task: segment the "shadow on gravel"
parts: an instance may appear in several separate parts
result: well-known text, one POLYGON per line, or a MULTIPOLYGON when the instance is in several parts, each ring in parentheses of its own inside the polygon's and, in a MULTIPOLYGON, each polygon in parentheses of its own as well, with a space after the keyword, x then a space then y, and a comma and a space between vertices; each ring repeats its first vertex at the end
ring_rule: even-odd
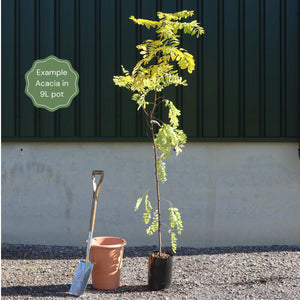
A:
POLYGON ((1 290, 2 296, 25 296, 40 297, 38 298, 53 296, 64 297, 68 297, 73 296, 68 293, 70 288, 70 284, 64 284, 62 285, 54 285, 32 286, 22 286, 2 287, 1 290))
MULTIPOLYGON (((2 287, 1 291, 3 296, 25 296, 36 297, 40 298, 52 296, 59 297, 71 297, 78 298, 69 293, 70 285, 68 284, 63 284, 61 285, 54 285, 32 286, 22 286, 2 287)), ((134 286, 130 285, 126 286, 126 285, 120 287, 114 290, 108 291, 101 291, 93 289, 91 285, 88 285, 85 292, 87 294, 94 295, 103 293, 106 294, 129 293, 140 292, 148 291, 149 290, 147 285, 138 285, 134 286)))
POLYGON ((57 260, 74 259, 81 259, 85 257, 86 252, 86 248, 80 247, 55 246, 39 245, 21 245, 23 244, 18 245, 12 244, 2 244, 1 251, 1 258, 4 259, 53 259, 57 260))
MULTIPOLYGON (((86 249, 85 247, 50 246, 38 245, 20 245, 2 244, 2 259, 52 259, 57 260, 76 259, 80 260, 84 258, 86 249)), ((279 252, 286 251, 293 252, 300 251, 300 246, 279 246, 275 245, 273 246, 244 246, 232 247, 198 248, 181 247, 177 249, 176 256, 206 255, 232 253, 251 253, 274 252, 279 252)), ((124 252, 124 257, 147 257, 149 252, 157 250, 157 247, 142 246, 144 247, 125 247, 124 252)), ((171 248, 163 248, 164 251, 171 251, 171 248)))
POLYGON ((86 291, 87 294, 97 294, 101 293, 106 294, 112 294, 129 293, 142 292, 149 291, 149 289, 148 285, 124 285, 119 287, 119 288, 112 290, 105 291, 101 291, 94 289, 93 289, 91 285, 88 285, 86 291))

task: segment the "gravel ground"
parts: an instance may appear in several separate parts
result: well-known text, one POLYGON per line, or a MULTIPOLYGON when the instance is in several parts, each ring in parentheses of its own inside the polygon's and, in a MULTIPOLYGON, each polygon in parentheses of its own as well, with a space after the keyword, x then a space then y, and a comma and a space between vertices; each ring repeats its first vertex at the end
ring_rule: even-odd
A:
MULTIPOLYGON (((125 248, 121 278, 120 288, 112 291, 101 291, 95 290, 89 285, 81 299, 141 299, 228 299, 300 299, 300 247, 278 246, 270 247, 245 247, 200 249, 188 248, 180 248, 173 260, 173 271, 172 284, 169 289, 161 291, 149 291, 147 287, 147 253, 154 249, 150 247, 125 248)), ((54 299, 73 298, 68 292, 79 262, 85 255, 85 248, 46 246, 12 245, 2 244, 2 299, 54 299)))

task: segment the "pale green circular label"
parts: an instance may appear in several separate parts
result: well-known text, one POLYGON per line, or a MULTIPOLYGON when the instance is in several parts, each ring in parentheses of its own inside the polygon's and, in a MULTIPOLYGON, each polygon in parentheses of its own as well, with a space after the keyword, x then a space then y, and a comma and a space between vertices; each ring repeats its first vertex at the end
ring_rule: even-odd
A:
POLYGON ((79 76, 77 72, 73 69, 71 64, 68 60, 60 59, 52 55, 44 59, 36 60, 29 71, 25 75, 26 86, 25 87, 25 92, 32 101, 34 106, 39 108, 43 108, 51 112, 56 111, 57 109, 69 107, 73 99, 79 92, 78 84, 79 76))

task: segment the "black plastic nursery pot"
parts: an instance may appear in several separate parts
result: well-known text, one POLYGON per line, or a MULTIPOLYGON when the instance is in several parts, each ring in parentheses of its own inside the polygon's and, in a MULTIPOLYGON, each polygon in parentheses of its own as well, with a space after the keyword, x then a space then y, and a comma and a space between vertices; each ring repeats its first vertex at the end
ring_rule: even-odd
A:
POLYGON ((166 252, 162 252, 163 256, 159 257, 157 252, 153 252, 149 254, 149 260, 148 281, 148 285, 150 290, 161 290, 169 287, 171 283, 172 272, 172 268, 173 254, 166 252))

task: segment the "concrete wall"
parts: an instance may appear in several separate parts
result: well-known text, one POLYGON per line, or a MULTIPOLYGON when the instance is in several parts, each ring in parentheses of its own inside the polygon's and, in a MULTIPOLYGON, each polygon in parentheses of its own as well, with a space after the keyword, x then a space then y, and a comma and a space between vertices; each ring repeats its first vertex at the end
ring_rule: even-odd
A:
MULTIPOLYGON (((156 236, 148 237, 145 233, 145 226, 142 222, 142 212, 134 213, 135 200, 148 188, 154 185, 152 150, 150 143, 28 143, 24 144, 4 143, 2 147, 2 242, 15 243, 65 245, 83 245, 87 236, 92 195, 91 172, 94 168, 105 170, 105 176, 101 190, 96 219, 95 235, 110 235, 124 237, 130 246, 157 244, 156 236)), ((179 246, 203 247, 245 245, 300 244, 300 162, 297 155, 297 143, 194 143, 188 144, 181 155, 171 157, 167 164, 168 180, 161 190, 162 197, 170 200, 181 210, 185 230, 179 240, 179 246)), ((170 245, 166 229, 163 236, 164 245, 170 245)), ((169 207, 166 202, 162 208, 169 207)), ((153 192, 150 197, 154 199, 153 192)))

